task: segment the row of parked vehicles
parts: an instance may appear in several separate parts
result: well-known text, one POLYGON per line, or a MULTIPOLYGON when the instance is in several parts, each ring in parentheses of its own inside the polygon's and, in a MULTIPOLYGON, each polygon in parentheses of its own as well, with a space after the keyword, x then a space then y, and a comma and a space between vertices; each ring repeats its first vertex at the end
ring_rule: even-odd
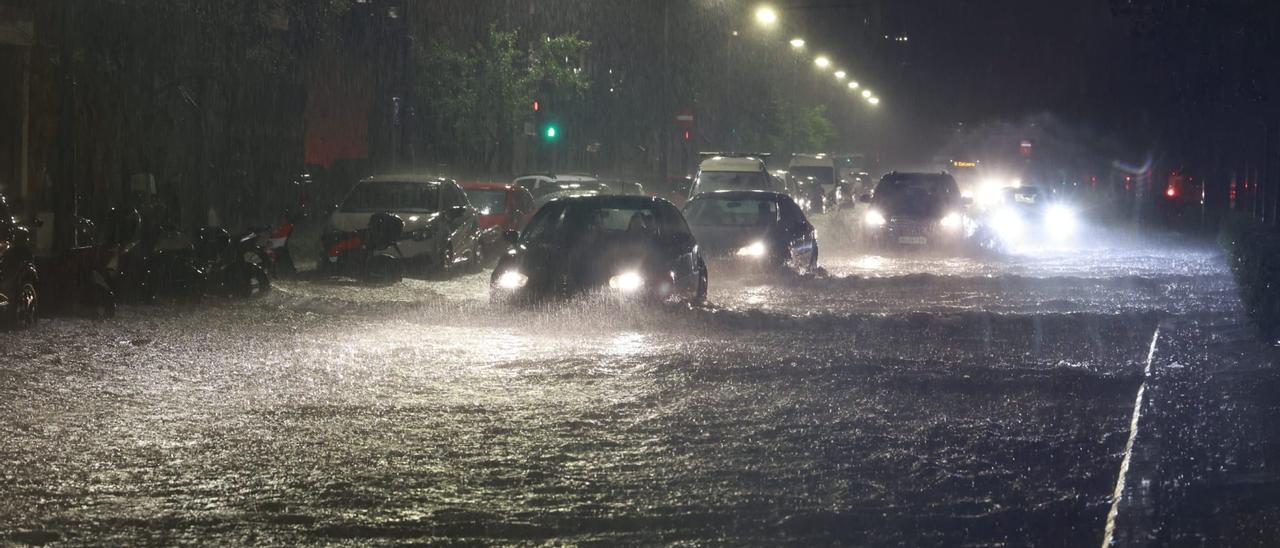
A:
POLYGON ((814 229, 792 197, 766 186, 773 181, 767 173, 751 174, 753 183, 727 183, 728 189, 713 185, 721 173, 701 172, 682 210, 666 199, 646 194, 640 184, 603 181, 584 176, 533 175, 518 178, 510 183, 460 183, 445 177, 414 175, 370 177, 359 182, 334 209, 322 237, 321 271, 330 274, 352 275, 372 281, 397 281, 401 276, 453 270, 476 273, 488 263, 485 257, 498 257, 490 280, 495 301, 538 299, 600 289, 645 299, 703 301, 707 290, 707 260, 742 261, 768 268, 791 268, 802 271, 816 268, 818 251, 814 229))

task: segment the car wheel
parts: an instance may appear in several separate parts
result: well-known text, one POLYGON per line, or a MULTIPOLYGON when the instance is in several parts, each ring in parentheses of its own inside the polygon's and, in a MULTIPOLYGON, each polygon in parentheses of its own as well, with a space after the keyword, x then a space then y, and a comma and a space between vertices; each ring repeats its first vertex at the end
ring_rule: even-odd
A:
POLYGON ((39 294, 34 280, 29 276, 24 276, 19 282, 13 305, 12 325, 20 329, 30 328, 37 323, 39 315, 39 294))
POLYGON ((698 279, 695 294, 691 301, 695 304, 702 304, 706 302, 708 291, 709 281, 707 268, 703 260, 699 258, 697 266, 697 273, 698 279))

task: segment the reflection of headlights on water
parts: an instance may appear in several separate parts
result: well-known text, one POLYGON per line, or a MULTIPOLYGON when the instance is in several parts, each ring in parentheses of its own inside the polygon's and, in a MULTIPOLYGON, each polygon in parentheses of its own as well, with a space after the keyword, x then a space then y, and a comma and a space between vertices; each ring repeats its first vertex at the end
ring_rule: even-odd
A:
POLYGON ((960 228, 962 224, 962 217, 957 213, 953 212, 944 216, 939 222, 940 226, 947 231, 954 231, 960 228))
POLYGON ((1078 226, 1078 221, 1075 212, 1069 207, 1062 205, 1052 205, 1046 210, 1045 214, 1046 226, 1050 233, 1056 237, 1064 237, 1069 236, 1075 232, 1078 226))
POLYGON ((509 270, 500 275, 496 281, 496 285, 501 288, 509 290, 519 289, 525 286, 528 280, 527 276, 515 270, 509 270))
POLYGON ((610 278, 609 283, 610 288, 626 292, 632 292, 644 287, 644 278, 638 273, 633 271, 623 273, 610 278))
POLYGON ((864 218, 864 222, 868 227, 877 228, 884 226, 887 222, 887 219, 877 210, 872 209, 867 211, 864 218))
POLYGON ((766 247, 763 242, 756 242, 739 249, 736 253, 737 256, 742 257, 748 257, 755 258, 764 256, 766 252, 766 247))
POLYGON ((1020 238, 1025 229, 1022 217, 1015 211, 1008 209, 1003 209, 995 213, 992 219, 992 227, 998 236, 1005 240, 1015 240, 1020 238))

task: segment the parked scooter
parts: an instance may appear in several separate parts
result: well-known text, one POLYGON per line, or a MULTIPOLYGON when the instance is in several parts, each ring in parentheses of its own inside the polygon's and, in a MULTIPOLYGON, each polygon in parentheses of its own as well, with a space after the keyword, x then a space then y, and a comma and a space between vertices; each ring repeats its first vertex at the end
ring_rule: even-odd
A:
POLYGON ((71 247, 46 258, 38 259, 41 293, 46 296, 45 302, 49 308, 75 314, 87 312, 96 319, 114 317, 116 308, 116 295, 108 280, 109 275, 103 260, 103 248, 97 244, 95 224, 88 219, 77 218, 71 247))
POLYGON ((321 260, 321 272, 328 275, 349 274, 368 282, 377 283, 396 283, 403 279, 402 254, 397 242, 402 238, 405 221, 395 214, 382 212, 371 215, 368 228, 344 233, 333 233, 321 243, 325 249, 325 257, 342 257, 341 265, 325 260, 321 260))
POLYGON ((250 298, 260 296, 270 291, 270 279, 263 267, 250 261, 252 257, 261 257, 265 252, 257 243, 257 234, 247 234, 233 240, 227 230, 217 227, 203 227, 197 231, 193 240, 193 263, 199 273, 199 290, 202 295, 222 295, 241 298, 250 298))
POLYGON ((310 217, 310 201, 307 191, 311 181, 310 176, 304 173, 292 183, 297 197, 296 204, 282 213, 279 224, 273 227, 267 226, 251 227, 251 231, 256 235, 257 243, 262 249, 259 263, 272 277, 283 278, 295 276, 297 271, 288 246, 288 242, 298 224, 310 217))

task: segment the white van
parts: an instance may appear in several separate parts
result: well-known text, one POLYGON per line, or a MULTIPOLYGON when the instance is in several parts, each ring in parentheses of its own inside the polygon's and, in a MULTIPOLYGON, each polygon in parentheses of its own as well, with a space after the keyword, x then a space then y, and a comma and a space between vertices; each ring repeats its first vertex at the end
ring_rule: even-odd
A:
POLYGON ((690 198, 699 194, 724 190, 761 190, 779 192, 785 192, 784 184, 767 171, 765 162, 760 156, 752 155, 735 156, 731 155, 712 155, 701 162, 690 193, 690 198))
POLYGON ((822 154, 796 154, 792 159, 788 170, 791 176, 802 184, 819 185, 823 189, 823 193, 832 204, 839 204, 841 178, 836 166, 835 160, 830 155, 822 154))

